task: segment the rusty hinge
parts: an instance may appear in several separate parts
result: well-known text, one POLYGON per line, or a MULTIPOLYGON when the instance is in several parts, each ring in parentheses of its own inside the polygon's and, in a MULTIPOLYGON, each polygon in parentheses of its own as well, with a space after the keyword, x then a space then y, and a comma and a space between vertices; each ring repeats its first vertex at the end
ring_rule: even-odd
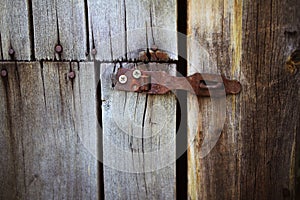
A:
POLYGON ((167 73, 163 71, 146 71, 135 69, 119 68, 116 75, 116 83, 115 88, 122 91, 139 92, 150 94, 165 94, 170 91, 177 90, 185 90, 190 92, 199 96, 216 96, 214 97, 223 96, 226 94, 238 94, 241 90, 241 85, 238 81, 234 80, 230 80, 223 76, 218 75, 214 74, 200 73, 196 73, 190 76, 186 77, 178 77, 172 76, 167 73))

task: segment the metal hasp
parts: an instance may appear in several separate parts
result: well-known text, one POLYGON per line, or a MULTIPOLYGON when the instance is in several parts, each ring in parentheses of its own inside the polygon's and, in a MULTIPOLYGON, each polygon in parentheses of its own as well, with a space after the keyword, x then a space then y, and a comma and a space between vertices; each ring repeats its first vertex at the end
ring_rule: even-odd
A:
POLYGON ((178 77, 172 76, 167 73, 163 71, 144 71, 136 69, 119 68, 116 75, 116 79, 115 89, 123 91, 136 92, 141 92, 149 94, 165 94, 171 91, 176 90, 185 90, 190 92, 198 96, 202 96, 207 97, 212 96, 214 97, 223 96, 226 94, 238 94, 241 90, 241 85, 238 81, 234 80, 230 80, 223 76, 218 75, 214 74, 200 73, 196 73, 190 76, 186 77, 178 77))

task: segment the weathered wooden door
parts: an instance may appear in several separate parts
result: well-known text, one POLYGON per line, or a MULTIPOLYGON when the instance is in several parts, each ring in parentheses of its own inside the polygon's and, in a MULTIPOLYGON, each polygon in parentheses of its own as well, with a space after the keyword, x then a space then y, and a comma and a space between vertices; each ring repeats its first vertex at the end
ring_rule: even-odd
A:
POLYGON ((298 172, 300 111, 299 76, 300 21, 299 2, 295 0, 282 1, 276 0, 259 1, 241 0, 125 0, 121 1, 111 0, 1 0, 0 5, 0 153, 0 199, 177 199, 279 199, 297 199, 298 172), (115 74, 121 68, 154 71, 164 71, 172 75, 178 72, 191 74, 198 72, 221 74, 240 81, 243 87, 241 94, 220 98, 201 98, 191 94, 180 99, 177 93, 155 95, 117 90, 115 74), (180 168, 176 168, 176 161, 186 149, 188 158, 187 163, 179 163, 180 168), (188 134, 187 140, 179 138, 180 134, 188 134))

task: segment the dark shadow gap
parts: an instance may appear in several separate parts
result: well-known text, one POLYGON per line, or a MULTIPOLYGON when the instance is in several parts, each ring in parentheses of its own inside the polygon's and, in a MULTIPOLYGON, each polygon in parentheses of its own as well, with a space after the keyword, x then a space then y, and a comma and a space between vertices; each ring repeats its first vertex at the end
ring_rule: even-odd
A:
POLYGON ((89 36, 90 38, 89 33, 89 16, 88 1, 86 0, 84 0, 84 4, 85 20, 86 36, 86 55, 89 55, 90 51, 90 40, 89 36))
MULTIPOLYGON (((178 91, 177 94, 176 124, 176 159, 177 157, 176 164, 176 199, 187 199, 187 186, 188 182, 187 173, 187 116, 187 93, 183 91, 178 91)), ((187 42, 186 37, 182 37, 182 35, 187 36, 187 0, 177 0, 177 27, 178 35, 177 39, 178 47, 178 61, 177 68, 178 76, 187 76, 187 42)))
POLYGON ((97 83, 96 92, 97 113, 97 118, 99 126, 98 135, 98 142, 97 140, 98 146, 97 144, 98 150, 98 175, 99 173, 98 179, 99 183, 98 187, 99 191, 98 196, 99 199, 103 200, 105 199, 104 190, 104 180, 103 161, 103 133, 102 114, 102 108, 101 89, 101 82, 99 78, 100 76, 100 68, 101 63, 99 62, 94 62, 94 63, 96 70, 96 80, 99 79, 97 83))
POLYGON ((30 0, 27 1, 28 10, 28 14, 29 18, 28 21, 29 29, 30 45, 31 54, 30 58, 33 62, 35 59, 35 54, 34 37, 34 25, 33 12, 33 8, 32 1, 30 0))

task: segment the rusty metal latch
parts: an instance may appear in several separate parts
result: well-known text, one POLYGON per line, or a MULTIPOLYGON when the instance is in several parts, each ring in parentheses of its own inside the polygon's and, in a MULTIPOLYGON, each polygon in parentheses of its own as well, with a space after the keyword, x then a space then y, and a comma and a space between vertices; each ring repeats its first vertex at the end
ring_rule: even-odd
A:
POLYGON ((196 73, 190 76, 184 77, 178 77, 172 76, 167 73, 163 71, 144 71, 136 69, 119 68, 116 75, 116 83, 115 87, 117 90, 133 92, 140 92, 150 94, 165 94, 171 91, 176 90, 185 90, 197 95, 207 97, 212 96, 216 97, 225 95, 225 94, 238 94, 241 90, 241 85, 238 81, 234 80, 230 80, 223 76, 218 75, 214 74, 200 73, 196 73))

